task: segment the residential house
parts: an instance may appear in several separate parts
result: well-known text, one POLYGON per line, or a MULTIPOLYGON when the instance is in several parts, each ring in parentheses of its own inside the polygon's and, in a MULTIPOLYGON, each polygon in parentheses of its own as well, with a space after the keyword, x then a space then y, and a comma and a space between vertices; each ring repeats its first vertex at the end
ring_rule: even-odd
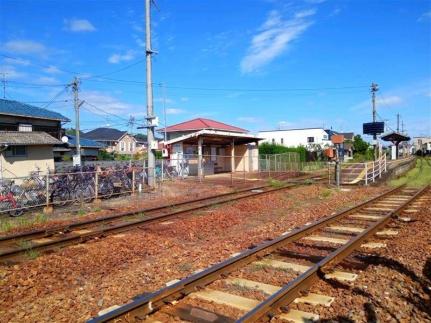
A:
POLYGON ((82 137, 88 139, 98 142, 104 145, 106 151, 120 154, 124 154, 131 155, 141 151, 142 150, 142 146, 138 144, 138 140, 133 136, 124 131, 119 130, 111 128, 98 128, 91 131, 84 133, 82 137))
POLYGON ((354 133, 352 132, 348 132, 344 133, 339 133, 339 135, 343 135, 344 137, 344 141, 342 149, 342 159, 345 161, 352 159, 353 159, 353 149, 354 133))
POLYGON ((44 174, 54 169, 53 146, 62 144, 60 140, 63 133, 61 124, 70 120, 59 113, 42 108, 20 102, 11 100, 0 99, 0 178, 8 178, 28 176, 31 172, 39 170, 44 174))
POLYGON ((0 178, 12 178, 28 176, 33 171, 41 171, 41 174, 45 174, 54 169, 53 146, 62 142, 45 132, 33 131, 0 131, 0 178))
POLYGON ((315 150, 319 145, 321 149, 322 148, 332 146, 331 136, 334 132, 331 130, 326 130, 322 128, 301 128, 297 129, 282 129, 276 130, 260 131, 257 136, 263 138, 263 142, 282 145, 288 147, 295 147, 302 146, 306 147, 310 150, 315 150))
MULTIPOLYGON (((76 152, 76 137, 71 135, 66 135, 67 139, 67 142, 62 144, 63 145, 58 145, 54 147, 54 158, 55 162, 59 162, 64 160, 65 158, 72 159, 76 152)), ((81 159, 84 161, 93 161, 97 159, 99 152, 99 150, 104 148, 104 145, 96 141, 80 137, 81 159)))
POLYGON ((422 151, 422 154, 431 154, 431 137, 414 137, 413 140, 413 153, 418 153, 416 152, 422 151))
POLYGON ((16 131, 31 132, 29 131, 45 132, 57 139, 61 139, 63 134, 62 127, 62 123, 69 122, 69 119, 57 112, 16 101, 3 99, 0 99, 0 131, 16 131))
MULTIPOLYGON (((172 166, 181 167, 182 161, 187 161, 188 175, 196 175, 211 174, 225 172, 245 171, 249 172, 258 170, 258 146, 259 138, 249 134, 247 130, 221 122, 209 119, 201 118, 197 118, 166 127, 167 139, 165 145, 168 149, 170 154, 169 159, 172 166)), ((164 133, 166 129, 159 129, 158 132, 164 133)))

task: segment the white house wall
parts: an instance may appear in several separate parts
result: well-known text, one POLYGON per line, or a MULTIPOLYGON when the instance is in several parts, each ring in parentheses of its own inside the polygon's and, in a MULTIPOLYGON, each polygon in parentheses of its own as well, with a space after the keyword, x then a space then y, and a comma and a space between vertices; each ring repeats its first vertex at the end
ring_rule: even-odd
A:
POLYGON ((264 139, 263 142, 279 144, 288 147, 307 146, 311 143, 308 142, 308 137, 313 137, 315 141, 311 144, 318 144, 322 146, 329 145, 333 145, 329 139, 328 141, 328 136, 327 132, 322 129, 316 128, 314 129, 308 129, 286 130, 267 131, 263 131, 258 133, 258 137, 264 139))

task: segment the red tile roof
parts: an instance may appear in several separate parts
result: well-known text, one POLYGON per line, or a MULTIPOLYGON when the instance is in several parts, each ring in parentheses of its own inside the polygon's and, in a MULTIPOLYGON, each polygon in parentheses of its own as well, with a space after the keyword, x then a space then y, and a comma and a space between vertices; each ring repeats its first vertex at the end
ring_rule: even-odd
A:
MULTIPOLYGON (((166 130, 168 132, 191 131, 197 131, 206 129, 227 131, 232 132, 245 133, 249 132, 247 130, 220 122, 214 120, 202 118, 198 118, 180 123, 167 127, 166 130)), ((165 131, 163 129, 159 131, 165 131)))

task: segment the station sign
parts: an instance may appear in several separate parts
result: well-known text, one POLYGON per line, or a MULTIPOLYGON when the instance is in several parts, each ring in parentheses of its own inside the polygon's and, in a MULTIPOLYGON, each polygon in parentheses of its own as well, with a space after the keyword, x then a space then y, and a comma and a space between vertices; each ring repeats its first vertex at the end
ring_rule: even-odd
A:
POLYGON ((371 135, 375 135, 379 134, 384 133, 384 122, 371 122, 369 123, 364 123, 363 126, 363 134, 371 135))

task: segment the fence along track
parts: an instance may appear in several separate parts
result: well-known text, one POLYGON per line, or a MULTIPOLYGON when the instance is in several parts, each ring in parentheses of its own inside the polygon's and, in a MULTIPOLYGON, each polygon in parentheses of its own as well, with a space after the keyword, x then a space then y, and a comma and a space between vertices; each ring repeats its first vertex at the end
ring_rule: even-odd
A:
MULTIPOLYGON (((46 230, 36 230, 13 235, 5 236, 0 237, 0 261, 7 261, 30 250, 49 250, 53 248, 61 247, 82 242, 93 238, 130 230, 138 226, 165 220, 169 218, 177 216, 181 214, 220 204, 279 191, 296 187, 305 183, 297 180, 295 182, 274 188, 269 185, 264 185, 197 199, 151 208, 119 213, 109 216, 91 220, 79 222, 46 230)), ((316 178, 320 181, 321 177, 315 176, 307 176, 302 179, 311 179, 316 178)))
MULTIPOLYGON (((431 197, 419 198, 430 186, 419 190, 407 189, 402 186, 391 190, 379 196, 339 213, 329 216, 310 224, 243 252, 205 270, 196 273, 188 277, 150 294, 139 295, 125 305, 108 309, 87 322, 94 323, 112 321, 119 322, 142 321, 150 314, 161 310, 162 313, 178 317, 184 320, 199 322, 233 322, 234 319, 206 310, 200 306, 181 304, 188 299, 187 295, 192 296, 194 300, 202 300, 202 291, 212 293, 205 287, 217 281, 222 281, 237 270, 243 269, 257 260, 261 260, 283 248, 288 244, 310 236, 320 229, 327 229, 331 223, 349 219, 351 223, 354 215, 361 214, 375 219, 357 220, 362 226, 366 223, 364 230, 357 234, 348 233, 353 236, 320 261, 310 266, 302 273, 261 302, 251 299, 245 299, 258 304, 250 309, 236 322, 253 322, 264 317, 269 318, 280 310, 280 307, 290 304, 303 292, 307 290, 319 276, 323 275, 355 250, 364 247, 362 244, 367 241, 395 216, 408 206, 431 201, 431 197), (171 304, 166 310, 166 304, 171 304)), ((219 302, 215 299, 211 299, 214 304, 228 306, 226 301, 219 302)), ((236 296, 222 292, 221 297, 236 296)), ((250 282, 256 285, 261 282, 250 282)), ((210 299, 204 298, 204 303, 210 299)), ((155 319, 157 322, 157 312, 155 319)))

